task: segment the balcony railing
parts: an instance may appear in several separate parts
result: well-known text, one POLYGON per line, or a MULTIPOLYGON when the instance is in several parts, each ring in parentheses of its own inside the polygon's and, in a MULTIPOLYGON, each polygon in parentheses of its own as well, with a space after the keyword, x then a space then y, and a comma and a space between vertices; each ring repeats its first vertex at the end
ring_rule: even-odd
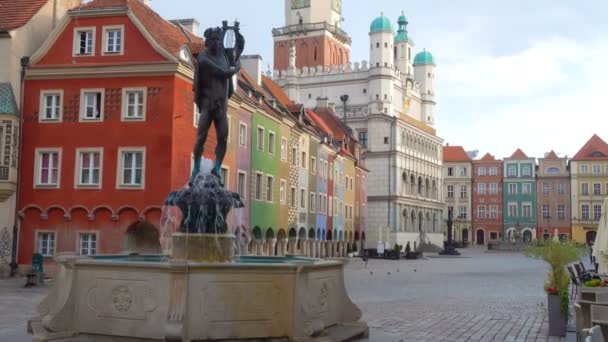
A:
POLYGON ((321 22, 317 23, 313 23, 299 24, 293 25, 277 28, 272 29, 273 36, 278 36, 298 34, 304 34, 308 32, 323 30, 326 30, 337 36, 347 43, 351 45, 352 40, 345 31, 340 28, 336 25, 332 25, 326 22, 321 22))

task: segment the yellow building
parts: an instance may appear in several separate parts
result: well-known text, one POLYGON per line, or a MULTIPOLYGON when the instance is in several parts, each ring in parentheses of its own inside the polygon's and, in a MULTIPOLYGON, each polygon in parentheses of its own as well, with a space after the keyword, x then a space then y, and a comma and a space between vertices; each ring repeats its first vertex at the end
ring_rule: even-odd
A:
POLYGON ((356 174, 355 161, 354 157, 350 155, 347 151, 343 150, 344 158, 344 211, 343 209, 344 227, 345 233, 344 238, 348 243, 352 243, 354 240, 355 227, 354 223, 355 199, 355 178, 356 174))
POLYGON ((593 135, 589 141, 582 147, 570 161, 571 183, 572 236, 575 241, 580 242, 587 242, 595 239, 599 221, 601 216, 603 199, 608 195, 608 144, 597 135, 593 135))

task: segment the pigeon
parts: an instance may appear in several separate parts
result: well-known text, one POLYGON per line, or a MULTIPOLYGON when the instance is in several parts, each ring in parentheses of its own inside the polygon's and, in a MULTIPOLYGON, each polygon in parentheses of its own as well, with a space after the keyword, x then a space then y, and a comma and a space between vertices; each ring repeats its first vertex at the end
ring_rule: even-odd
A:
POLYGON ((416 272, 416 269, 415 269, 412 271, 416 272))
POLYGON ((390 273, 392 272, 387 272, 388 275, 392 274, 390 273))

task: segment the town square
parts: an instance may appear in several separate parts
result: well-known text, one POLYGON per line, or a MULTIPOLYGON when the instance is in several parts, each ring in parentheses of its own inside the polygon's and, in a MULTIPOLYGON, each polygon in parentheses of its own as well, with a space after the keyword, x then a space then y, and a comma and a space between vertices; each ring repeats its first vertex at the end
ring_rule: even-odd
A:
POLYGON ((604 341, 608 336, 608 151, 601 107, 608 54, 602 4, 515 0, 507 5, 473 0, 459 5, 446 0, 431 3, 365 2, 334 0, 203 1, 179 0, 0 0, 0 341, 604 341))

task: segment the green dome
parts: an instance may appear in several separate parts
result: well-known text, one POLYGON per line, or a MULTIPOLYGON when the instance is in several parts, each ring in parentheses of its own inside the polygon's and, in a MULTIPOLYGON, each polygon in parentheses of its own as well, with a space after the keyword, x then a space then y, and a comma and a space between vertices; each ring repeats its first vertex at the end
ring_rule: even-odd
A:
POLYGON ((434 65, 435 64, 434 59, 431 53, 425 50, 425 51, 418 53, 415 57, 413 65, 433 64, 434 65))
POLYGON ((393 29, 389 18, 383 15, 379 16, 381 17, 378 17, 371 23, 370 28, 370 32, 386 31, 390 31, 393 32, 393 29))
POLYGON ((403 23, 407 24, 408 22, 404 14, 403 15, 403 12, 401 16, 399 16, 398 21, 399 24, 403 23))
POLYGON ((403 10, 401 15, 398 19, 398 23, 399 27, 397 31, 397 34, 394 39, 395 43, 407 42, 408 41, 408 37, 407 26, 408 22, 403 12, 403 10))
POLYGON ((408 40, 408 35, 407 31, 399 31, 397 35, 395 37, 395 43, 403 42, 407 42, 408 40))

